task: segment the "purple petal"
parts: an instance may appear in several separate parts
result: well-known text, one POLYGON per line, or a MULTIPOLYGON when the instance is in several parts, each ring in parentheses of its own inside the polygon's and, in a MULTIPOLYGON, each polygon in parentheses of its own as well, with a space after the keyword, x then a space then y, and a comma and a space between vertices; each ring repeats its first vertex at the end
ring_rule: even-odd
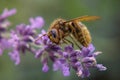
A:
POLYGON ((75 66, 80 67, 81 67, 81 63, 79 61, 75 63, 75 66))
POLYGON ((7 39, 1 39, 0 42, 0 57, 3 53, 3 51, 9 48, 10 48, 11 45, 10 44, 7 39))
POLYGON ((82 50, 81 55, 84 57, 88 56, 90 52, 88 49, 89 48, 83 47, 82 50))
POLYGON ((17 50, 13 50, 15 51, 9 53, 9 55, 12 61, 13 60, 16 66, 17 65, 20 63, 20 56, 18 51, 17 50))
POLYGON ((61 65, 63 65, 59 62, 61 61, 55 61, 53 65, 53 70, 56 71, 60 69, 61 69, 61 65))
POLYGON ((69 53, 73 51, 73 47, 70 45, 71 46, 67 46, 64 48, 66 53, 67 51, 69 53))
POLYGON ((59 59, 59 60, 61 63, 62 64, 66 63, 66 59, 62 57, 62 58, 59 59))
POLYGON ((73 64, 73 67, 75 63, 75 66, 78 60, 76 57, 71 57, 70 60, 71 64, 73 64))
POLYGON ((50 40, 49 40, 48 36, 43 36, 38 40, 40 40, 42 44, 46 45, 50 44, 50 40))
POLYGON ((69 66, 65 65, 63 66, 62 67, 62 72, 64 76, 70 76, 70 70, 69 66))
POLYGON ((51 50, 58 52, 56 51, 61 50, 61 48, 60 47, 56 45, 52 45, 51 48, 51 50))
POLYGON ((107 68, 101 64, 97 64, 96 67, 101 71, 105 71, 107 68))
POLYGON ((88 68, 86 68, 82 70, 82 75, 81 76, 82 78, 87 77, 91 76, 90 75, 90 73, 88 69, 88 68))
POLYGON ((96 59, 93 57, 86 57, 82 59, 82 64, 83 62, 84 66, 89 67, 94 67, 92 66, 96 65, 96 59))
POLYGON ((70 53, 64 52, 63 51, 63 55, 66 59, 67 58, 70 56, 68 54, 70 53))
POLYGON ((42 71, 44 72, 48 72, 49 68, 47 64, 43 64, 42 71))
POLYGON ((21 34, 22 35, 23 35, 25 30, 26 26, 25 24, 20 24, 16 26, 16 29, 17 33, 21 34))
POLYGON ((2 49, 6 49, 10 47, 11 46, 7 39, 1 39, 0 42, 0 46, 2 49))
POLYGON ((89 44, 88 49, 91 51, 89 52, 93 52, 95 50, 95 46, 94 48, 93 44, 89 44))
POLYGON ((3 51, 0 47, 0 56, 2 56, 3 52, 3 51))
POLYGON ((11 34, 11 38, 7 41, 12 45, 12 47, 16 48, 18 46, 20 39, 17 34, 16 34, 12 32, 11 34))
POLYGON ((2 19, 4 19, 15 14, 16 13, 16 9, 10 9, 12 10, 5 9, 1 16, 2 19))
MULTIPOLYGON (((80 56, 81 53, 77 51, 73 51, 72 53, 71 51, 70 58, 76 58, 77 56, 80 57, 81 55, 80 56)), ((69 53, 68 52, 68 54, 69 54, 69 53)))
POLYGON ((95 57, 102 53, 103 52, 98 51, 96 52, 94 52, 93 55, 95 57))
POLYGON ((35 18, 30 18, 31 27, 34 28, 40 28, 44 25, 44 21, 42 17, 39 16, 35 18))
POLYGON ((35 55, 35 58, 37 58, 41 57, 42 53, 43 55, 44 49, 41 49, 37 51, 35 55))
POLYGON ((41 61, 43 65, 42 70, 43 72, 47 72, 49 69, 48 64, 47 66, 48 60, 48 58, 47 57, 43 57, 43 60, 41 57, 41 61))
POLYGON ((85 57, 91 55, 92 53, 95 49, 95 48, 91 43, 87 48, 85 47, 82 48, 82 53, 83 57, 85 57))
POLYGON ((76 71, 77 69, 77 73, 75 73, 79 76, 77 77, 81 77, 83 72, 82 73, 83 68, 80 62, 78 62, 75 64, 77 68, 76 71))
POLYGON ((6 48, 10 48, 11 46, 11 45, 7 39, 2 39, 2 44, 3 46, 2 47, 6 48))
POLYGON ((23 41, 28 42, 32 42, 33 41, 33 37, 31 36, 26 35, 28 36, 23 36, 23 41))

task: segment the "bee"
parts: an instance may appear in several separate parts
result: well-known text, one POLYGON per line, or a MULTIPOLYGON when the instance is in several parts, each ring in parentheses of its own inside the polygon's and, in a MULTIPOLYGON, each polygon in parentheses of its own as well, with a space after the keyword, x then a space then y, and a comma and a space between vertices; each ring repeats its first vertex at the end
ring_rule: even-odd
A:
POLYGON ((83 46, 85 47, 89 47, 88 46, 91 42, 91 36, 89 30, 87 28, 81 21, 87 21, 96 20, 100 18, 101 17, 95 16, 83 16, 81 17, 80 17, 66 21, 66 20, 60 18, 55 20, 54 22, 53 20, 53 22, 48 30, 47 34, 46 34, 52 42, 56 44, 60 44, 64 42, 69 42, 73 44, 74 43, 69 40, 65 38, 69 36, 70 37, 71 37, 75 44, 79 47, 78 42, 79 43, 83 46), (78 43, 76 43, 77 41, 78 43))

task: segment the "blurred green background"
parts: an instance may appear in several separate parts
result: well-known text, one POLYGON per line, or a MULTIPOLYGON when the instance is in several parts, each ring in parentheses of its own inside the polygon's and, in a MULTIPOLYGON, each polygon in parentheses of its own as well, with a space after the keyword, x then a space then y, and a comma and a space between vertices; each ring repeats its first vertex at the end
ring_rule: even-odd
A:
MULTIPOLYGON (((13 25, 14 26, 17 24, 24 23, 28 24, 28 19, 31 17, 41 16, 44 18, 45 22, 45 29, 47 30, 49 26, 53 20, 60 17, 65 19, 69 19, 85 15, 96 15, 101 17, 101 19, 97 21, 89 22, 85 22, 85 23, 90 31, 93 39, 93 41, 92 41, 96 48, 96 50, 102 51, 104 53, 97 57, 98 63, 102 63, 108 68, 107 70, 103 72, 99 72, 98 70, 94 69, 91 70, 91 73, 90 80, 120 80, 120 61, 119 63, 120 57, 119 49, 120 41, 119 36, 120 36, 119 32, 120 28, 120 0, 0 0, 0 12, 1 12, 6 8, 10 9, 15 8, 17 9, 17 14, 12 17, 9 18, 13 25)), ((26 56, 21 55, 21 64, 17 66, 16 67, 10 59, 7 53, 6 53, 1 57, 0 58, 0 80, 75 80, 79 80, 81 79, 76 76, 74 71, 70 71, 72 72, 70 77, 65 77, 59 72, 52 72, 52 66, 50 70, 47 74, 41 71, 42 66, 39 60, 35 59, 33 55, 28 53, 26 56)), ((88 80, 88 79, 84 79, 84 80, 88 80)))

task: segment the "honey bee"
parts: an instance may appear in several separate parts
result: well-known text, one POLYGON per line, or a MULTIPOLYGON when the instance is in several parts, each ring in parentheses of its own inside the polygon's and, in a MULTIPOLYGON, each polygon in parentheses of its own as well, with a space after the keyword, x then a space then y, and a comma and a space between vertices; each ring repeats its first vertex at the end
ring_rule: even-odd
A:
POLYGON ((87 21, 96 20, 100 18, 101 17, 95 16, 84 16, 80 17, 66 21, 66 20, 60 18, 55 20, 54 22, 53 20, 53 22, 48 30, 47 34, 46 34, 52 42, 56 44, 60 44, 64 42, 68 42, 73 43, 73 42, 72 42, 69 40, 65 38, 68 36, 72 38, 73 41, 74 39, 74 43, 76 43, 77 46, 79 46, 76 42, 76 41, 82 45, 82 46, 87 47, 88 47, 88 46, 91 42, 91 36, 89 30, 87 28, 81 21, 87 21))

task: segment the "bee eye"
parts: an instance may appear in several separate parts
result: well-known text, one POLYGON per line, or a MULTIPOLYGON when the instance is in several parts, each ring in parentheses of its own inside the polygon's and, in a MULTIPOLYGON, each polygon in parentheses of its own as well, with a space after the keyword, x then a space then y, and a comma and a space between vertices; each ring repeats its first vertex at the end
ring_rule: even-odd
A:
POLYGON ((55 38, 56 38, 56 31, 55 30, 51 30, 52 37, 55 38))

